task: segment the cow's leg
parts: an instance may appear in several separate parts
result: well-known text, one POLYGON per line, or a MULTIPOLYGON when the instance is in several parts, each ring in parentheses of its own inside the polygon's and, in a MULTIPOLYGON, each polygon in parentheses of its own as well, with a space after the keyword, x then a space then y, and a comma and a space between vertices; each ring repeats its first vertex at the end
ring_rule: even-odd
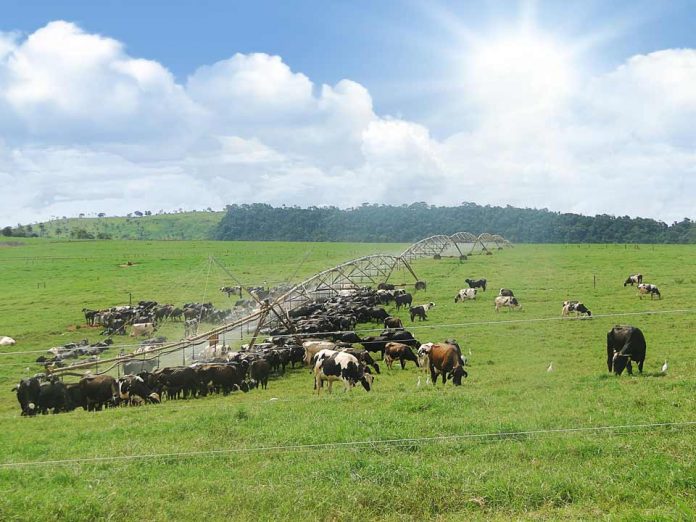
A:
POLYGON ((640 360, 639 362, 638 360, 638 365, 639 373, 641 373, 642 375, 643 370, 643 366, 644 360, 640 360))
POLYGON ((400 362, 402 370, 406 369, 405 368, 405 361, 403 357, 404 356, 400 357, 400 362))
POLYGON ((437 377, 438 375, 432 367, 431 368, 431 380, 433 385, 435 385, 437 381, 437 377))
POLYGON ((632 366, 630 358, 628 358, 626 366, 626 369, 629 375, 632 375, 632 366))

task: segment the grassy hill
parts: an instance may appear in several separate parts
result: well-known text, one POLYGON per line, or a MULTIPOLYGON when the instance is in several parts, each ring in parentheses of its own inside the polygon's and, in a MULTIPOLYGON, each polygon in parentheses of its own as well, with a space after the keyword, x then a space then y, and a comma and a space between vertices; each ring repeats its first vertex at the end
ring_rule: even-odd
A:
MULTIPOLYGON (((370 253, 400 251, 402 245, 316 243, 52 241, 15 239, 0 245, 3 293, 0 335, 13 335, 19 343, 0 356, 0 416, 4 430, 0 443, 0 519, 55 519, 88 520, 137 516, 150 520, 184 520, 204 515, 213 520, 368 520, 693 520, 696 513, 696 429, 687 423, 696 421, 696 361, 692 355, 696 316, 696 275, 693 270, 694 246, 524 245, 461 262, 451 259, 414 261, 413 268, 429 289, 415 295, 415 302, 436 302, 427 322, 411 324, 406 312, 390 308, 422 342, 456 338, 469 360, 469 377, 461 387, 418 385, 419 372, 410 362, 405 370, 384 368, 370 393, 360 389, 316 397, 307 369, 296 368, 272 379, 267 390, 165 402, 160 405, 22 418, 11 387, 21 377, 38 372, 33 351, 85 337, 97 341, 97 330, 85 327, 80 309, 110 306, 144 298, 176 303, 210 300, 217 306, 229 306, 228 298, 215 289, 231 279, 206 261, 212 253, 244 284, 296 281, 339 262, 370 253), (643 375, 610 376, 606 369, 606 332, 616 323, 637 325, 644 331, 649 346, 643 375), (662 290, 663 300, 638 299, 634 287, 622 287, 626 275, 639 271, 662 290), (466 277, 487 277, 490 289, 474 301, 454 304, 454 296, 466 277), (524 306, 520 312, 494 312, 492 301, 499 287, 511 287, 524 306), (593 319, 560 319, 561 301, 580 298, 593 312, 593 319), (665 359, 670 360, 668 374, 659 373, 665 359)), ((362 324, 362 335, 380 328, 375 324, 362 324)), ((165 334, 174 339, 181 333, 171 324, 165 334)))
POLYGON ((32 226, 32 231, 36 233, 41 237, 54 238, 86 238, 85 233, 95 238, 107 236, 112 239, 179 240, 203 240, 212 238, 212 232, 223 216, 224 212, 195 211, 182 213, 153 215, 138 217, 91 217, 59 219, 32 226))

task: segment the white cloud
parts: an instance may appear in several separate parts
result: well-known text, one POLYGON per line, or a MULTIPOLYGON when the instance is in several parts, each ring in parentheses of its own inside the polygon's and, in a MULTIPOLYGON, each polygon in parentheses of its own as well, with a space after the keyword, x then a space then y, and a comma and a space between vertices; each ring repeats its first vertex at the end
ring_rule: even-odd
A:
POLYGON ((292 70, 279 56, 243 53, 195 71, 182 86, 162 64, 128 55, 122 43, 107 37, 91 34, 68 22, 53 22, 26 37, 0 32, 0 185, 12 194, 0 209, 0 224, 35 221, 52 216, 94 212, 126 213, 134 210, 219 207, 229 203, 324 204, 351 206, 367 201, 395 203, 426 201, 437 204, 457 204, 462 201, 544 207, 565 211, 653 216, 669 221, 693 215, 696 186, 695 114, 696 110, 696 50, 667 50, 634 57, 604 76, 580 79, 557 55, 532 46, 532 59, 509 69, 503 63, 510 60, 499 48, 483 54, 472 64, 481 75, 467 83, 460 96, 476 116, 445 139, 435 139, 427 126, 405 119, 376 114, 367 88, 346 78, 333 85, 316 85, 306 75, 292 70))

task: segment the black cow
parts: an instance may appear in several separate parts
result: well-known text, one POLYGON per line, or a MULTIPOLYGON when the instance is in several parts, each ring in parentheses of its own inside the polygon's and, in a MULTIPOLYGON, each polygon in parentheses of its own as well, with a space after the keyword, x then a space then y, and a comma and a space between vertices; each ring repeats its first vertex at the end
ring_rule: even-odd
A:
POLYGON ((397 295, 394 297, 397 310, 399 310, 402 306, 406 306, 410 307, 412 303, 413 299, 411 293, 403 293, 405 294, 397 295))
POLYGON ((515 297, 514 296, 514 294, 512 290, 505 288, 501 288, 498 295, 501 296, 515 297))
POLYGON ((105 406, 111 406, 115 405, 119 402, 118 393, 118 385, 116 379, 108 375, 98 375, 94 376, 88 376, 83 378, 79 381, 79 385, 86 403, 88 411, 99 411, 105 406))
POLYGON ((482 288, 483 291, 486 291, 486 288, 487 280, 485 279, 474 280, 470 279, 465 279, 470 288, 482 288))
POLYGON ((387 317, 384 321, 384 327, 387 328, 392 328, 396 329, 400 328, 403 329, 403 324, 400 318, 398 317, 387 317))
POLYGON ((263 389, 267 389, 267 385, 270 371, 270 366, 269 362, 263 359, 259 359, 252 362, 249 368, 250 378, 254 381, 256 388, 260 384, 263 389))
POLYGON ((17 398, 22 411, 22 415, 28 416, 32 416, 38 413, 45 414, 51 409, 54 413, 71 410, 71 402, 65 385, 61 382, 57 380, 53 380, 41 383, 39 377, 33 377, 28 379, 24 379, 12 390, 17 392, 17 398))
POLYGON ((436 304, 432 302, 414 307, 409 308, 410 316, 412 323, 416 317, 418 317, 420 321, 427 320, 426 312, 436 304))
POLYGON ((637 362, 638 366, 639 372, 642 373, 646 352, 646 342, 642 331, 636 327, 625 325, 616 325, 607 333, 607 366, 609 372, 614 371, 616 375, 620 375, 625 368, 632 375, 632 368, 631 361, 637 362))

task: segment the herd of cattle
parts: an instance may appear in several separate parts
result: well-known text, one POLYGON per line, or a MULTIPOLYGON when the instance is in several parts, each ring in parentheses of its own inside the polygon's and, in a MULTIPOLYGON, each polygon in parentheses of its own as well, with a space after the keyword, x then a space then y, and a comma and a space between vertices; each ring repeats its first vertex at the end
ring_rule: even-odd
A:
MULTIPOLYGON (((66 384, 54 376, 41 374, 21 381, 14 389, 23 415, 69 411, 80 407, 90 411, 123 405, 155 404, 165 400, 194 398, 214 393, 246 392, 256 387, 266 388, 271 375, 282 375, 288 366, 309 367, 314 377, 314 388, 318 394, 326 381, 330 392, 333 382, 340 381, 347 390, 360 384, 368 391, 373 387, 374 373, 381 373, 377 360, 382 360, 390 370, 397 360, 403 370, 409 360, 428 373, 427 379, 435 384, 440 376, 443 384, 450 380, 458 386, 468 374, 465 369, 467 361, 455 340, 421 343, 403 325, 400 318, 390 316, 383 306, 394 301, 397 309, 408 305, 411 321, 428 319, 426 313, 434 306, 432 302, 414 306, 412 294, 383 283, 377 290, 366 288, 342 292, 338 295, 301 306, 288 313, 289 323, 267 332, 268 337, 264 343, 225 354, 221 357, 187 366, 157 368, 156 360, 130 360, 122 364, 124 375, 118 378, 107 375, 86 375, 76 383, 66 384), (381 322, 385 329, 378 335, 361 337, 354 330, 357 323, 381 322)), ((639 329, 631 326, 614 326, 607 335, 607 369, 619 375, 625 370, 632 374, 632 360, 642 373, 646 350, 645 338, 639 329)), ((106 326, 112 313, 117 315, 119 321, 148 320, 156 322, 172 315, 157 313, 167 307, 148 300, 133 307, 118 307, 104 311, 85 311, 86 320, 106 326)), ((469 288, 459 290, 454 302, 476 298, 477 289, 486 290, 486 279, 468 280, 469 288)), ((511 289, 501 288, 495 299, 496 312, 500 307, 521 308, 511 289)), ((562 315, 576 314, 591 316, 590 310, 578 301, 564 301, 562 315)), ((55 351, 55 357, 65 357, 66 353, 83 353, 91 348, 85 341, 55 351)), ((642 275, 628 277, 626 283, 642 284, 642 275)), ((185 306, 183 310, 204 310, 197 306, 185 306)), ((106 347, 109 343, 104 342, 96 348, 106 347)))

